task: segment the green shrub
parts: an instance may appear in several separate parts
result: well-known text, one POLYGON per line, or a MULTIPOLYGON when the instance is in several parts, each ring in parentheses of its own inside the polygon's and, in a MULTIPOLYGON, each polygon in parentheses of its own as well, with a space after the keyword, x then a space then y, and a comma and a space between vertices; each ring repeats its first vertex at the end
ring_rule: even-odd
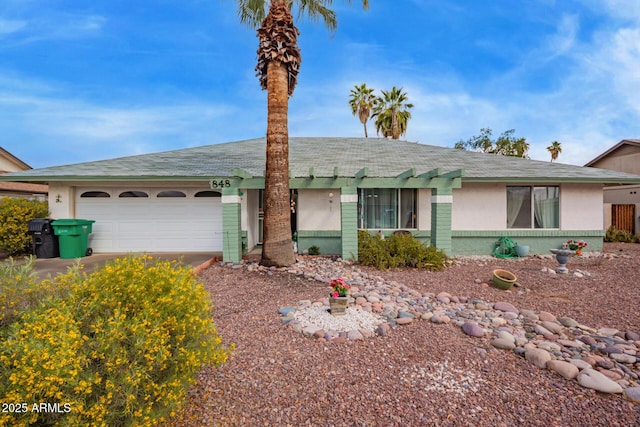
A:
POLYGON ((61 405, 68 404, 68 413, 54 413, 0 414, 0 424, 23 425, 30 424, 76 426, 95 425, 102 426, 125 425, 148 426, 155 425, 174 415, 186 398, 187 387, 195 381, 195 376, 204 364, 218 366, 226 361, 233 347, 224 346, 212 320, 212 305, 207 293, 190 269, 169 261, 155 260, 147 256, 130 256, 107 263, 102 269, 87 275, 76 269, 55 278, 58 284, 69 289, 69 295, 51 299, 19 317, 9 328, 5 343, 0 350, 0 402, 57 402, 61 405))
POLYGON ((358 257, 361 264, 375 267, 382 270, 400 267, 410 267, 421 268, 433 271, 445 269, 447 257, 444 252, 433 246, 425 246, 411 235, 407 233, 395 234, 384 240, 378 235, 373 236, 367 232, 362 230, 358 232, 358 257))
POLYGON ((640 243, 640 235, 636 234, 635 235, 627 231, 619 230, 614 227, 615 226, 611 226, 607 229, 604 240, 606 242, 634 243, 640 243))
POLYGON ((320 249, 318 246, 314 245, 308 248, 308 254, 311 255, 319 255, 320 253, 320 249))
POLYGON ((28 222, 33 219, 38 218, 45 218, 49 216, 48 207, 48 203, 20 198, 11 198, 5 197, 0 202, 0 248, 7 250, 10 254, 14 254, 27 252, 32 238, 28 233, 28 222))

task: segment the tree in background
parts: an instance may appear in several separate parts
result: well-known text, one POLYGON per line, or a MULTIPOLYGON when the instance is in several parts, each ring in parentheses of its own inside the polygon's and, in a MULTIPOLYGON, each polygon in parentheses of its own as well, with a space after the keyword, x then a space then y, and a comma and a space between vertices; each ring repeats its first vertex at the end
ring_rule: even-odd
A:
POLYGON ((407 102, 409 96, 402 89, 395 86, 389 91, 381 90, 382 96, 377 98, 374 104, 372 117, 376 117, 375 124, 377 133, 387 137, 397 140, 406 133, 408 122, 411 117, 409 109, 413 108, 413 104, 407 102))
POLYGON ((454 146, 456 149, 476 151, 485 153, 524 158, 529 158, 528 153, 530 147, 525 137, 516 138, 514 135, 516 129, 511 129, 504 132, 495 140, 492 139, 492 130, 489 128, 482 128, 479 135, 473 137, 466 141, 459 140, 454 146))
POLYGON ((561 143, 557 141, 553 141, 550 146, 546 147, 546 149, 551 155, 551 162, 552 162, 557 159, 559 155, 562 151, 561 143))
POLYGON ((355 85, 355 88, 351 90, 350 95, 349 103, 351 107, 353 115, 358 117, 364 128, 365 139, 368 136, 366 124, 370 116, 371 110, 375 103, 377 98, 373 93, 375 89, 366 87, 366 82, 361 85, 355 85))
MULTIPOLYGON (((332 0, 242 0, 236 0, 241 21, 258 29, 259 42, 257 72, 262 89, 267 90, 268 104, 266 146, 266 163, 264 205, 263 240, 261 264, 269 266, 287 266, 295 262, 291 236, 288 145, 288 97, 293 94, 301 60, 300 50, 297 44, 298 29, 294 25, 290 8, 295 4, 299 10, 299 15, 306 15, 314 20, 321 18, 329 29, 334 30, 337 25, 335 13, 326 6, 332 5, 332 0)), ((368 8, 368 0, 362 0, 363 8, 368 8)))

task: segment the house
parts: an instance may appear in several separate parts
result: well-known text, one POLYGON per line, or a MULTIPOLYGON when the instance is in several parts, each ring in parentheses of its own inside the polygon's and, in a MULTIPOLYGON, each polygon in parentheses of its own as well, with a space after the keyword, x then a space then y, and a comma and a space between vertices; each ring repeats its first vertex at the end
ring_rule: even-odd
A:
MULTIPOLYGON (((389 235, 398 230, 407 230, 422 241, 433 244, 450 254, 491 254, 498 239, 505 235, 531 247, 532 253, 546 253, 568 239, 584 239, 595 250, 601 249, 603 238, 602 187, 606 184, 640 184, 640 176, 605 170, 465 151, 416 143, 370 138, 290 138, 290 183, 292 198, 292 231, 296 234, 300 251, 316 244, 322 254, 338 254, 349 259, 357 256, 357 232, 362 229, 389 235)), ((239 261, 243 252, 260 245, 265 161, 265 139, 261 138, 179 150, 18 172, 0 179, 48 182, 50 187, 50 209, 54 218, 82 218, 95 220, 90 245, 95 252, 162 251, 222 251, 225 260, 239 261)))
MULTIPOLYGON (((5 197, 19 197, 40 200, 47 200, 48 187, 45 185, 33 183, 9 182, 0 182, 0 198, 5 197)), ((30 166, 19 159, 6 150, 0 147, 0 174, 5 174, 11 172, 22 171, 32 169, 30 166)))
MULTIPOLYGON (((640 185, 610 185, 604 188, 604 225, 606 229, 612 225, 619 230, 627 231, 633 234, 640 233, 640 196, 640 185)), ((640 140, 634 139, 626 139, 621 141, 585 165, 585 166, 640 175, 640 140)))

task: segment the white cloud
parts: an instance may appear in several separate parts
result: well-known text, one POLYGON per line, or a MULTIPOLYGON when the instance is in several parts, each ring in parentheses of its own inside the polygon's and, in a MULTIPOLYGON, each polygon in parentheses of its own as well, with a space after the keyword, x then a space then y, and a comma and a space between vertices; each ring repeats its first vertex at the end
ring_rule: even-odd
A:
POLYGON ((23 29, 27 25, 26 21, 20 20, 8 20, 0 18, 0 37, 17 32, 23 29))

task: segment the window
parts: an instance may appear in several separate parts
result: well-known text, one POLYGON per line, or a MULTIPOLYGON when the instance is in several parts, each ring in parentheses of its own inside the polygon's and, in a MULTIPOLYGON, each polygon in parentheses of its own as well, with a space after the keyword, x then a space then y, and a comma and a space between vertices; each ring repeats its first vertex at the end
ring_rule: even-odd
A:
POLYGON ((378 189, 360 189, 359 194, 359 228, 366 229, 384 229, 417 228, 416 214, 417 198, 415 189, 400 189, 380 188, 378 189))
POLYGON ((533 186, 507 186, 507 228, 533 228, 542 229, 559 228, 559 186, 533 186))
POLYGON ((101 191, 89 191, 82 193, 80 197, 83 198, 107 198, 111 197, 107 192, 101 191))
POLYGON ((167 191, 162 191, 157 194, 158 199, 159 198, 173 198, 177 197, 182 198, 186 197, 185 193, 184 193, 180 191, 169 190, 165 190, 167 191))
POLYGON ((196 193, 194 197, 198 198, 205 197, 221 197, 221 193, 214 191, 200 191, 196 193))
POLYGON ((122 192, 119 196, 121 198, 147 198, 148 194, 142 191, 124 191, 126 192, 122 192))

